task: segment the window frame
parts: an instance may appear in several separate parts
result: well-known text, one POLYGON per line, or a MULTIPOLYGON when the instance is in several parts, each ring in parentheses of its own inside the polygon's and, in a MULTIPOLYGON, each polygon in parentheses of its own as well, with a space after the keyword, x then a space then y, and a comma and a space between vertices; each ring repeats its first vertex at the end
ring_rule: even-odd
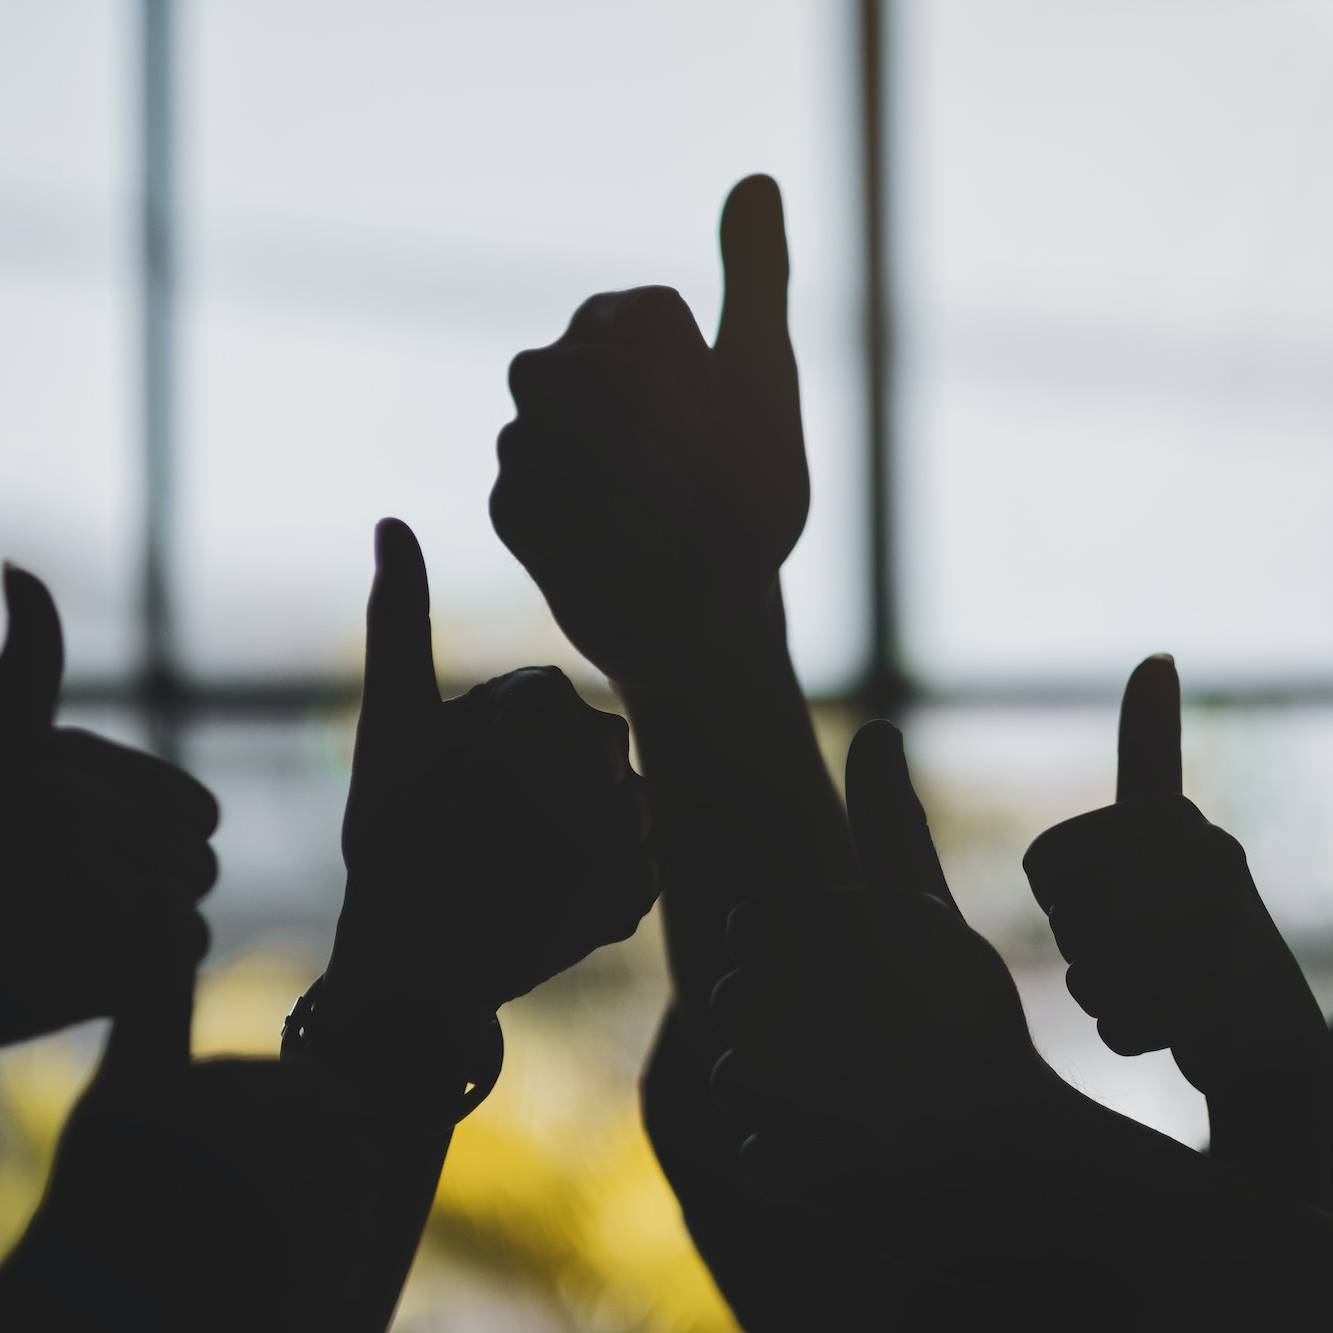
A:
MULTIPOLYGON (((92 678, 71 681, 65 695, 72 705, 126 707, 143 715, 152 746, 168 757, 179 756, 183 727, 204 716, 285 717, 353 708, 361 696, 359 678, 316 675, 277 679, 261 675, 204 683, 194 681, 181 669, 174 640, 169 567, 174 543, 177 361, 176 285, 179 217, 175 172, 178 63, 173 0, 140 0, 138 45, 140 186, 137 225, 139 257, 137 280, 144 503, 140 581, 140 666, 128 679, 92 678)), ((993 680, 945 690, 904 670, 898 585, 901 552, 891 521, 897 496, 895 275, 892 268, 894 216, 887 204, 893 172, 895 0, 847 0, 857 76, 861 261, 866 277, 860 323, 860 351, 866 418, 863 459, 868 537, 866 545, 869 642, 863 645, 863 670, 850 689, 813 702, 837 704, 866 715, 897 715, 917 704, 1010 705, 1104 703, 1113 697, 1106 686, 993 680)), ((1281 685, 1258 680, 1191 697, 1190 702, 1212 704, 1308 705, 1333 703, 1333 681, 1314 679, 1281 685)), ((447 691, 465 688, 467 682, 444 680, 447 691)))

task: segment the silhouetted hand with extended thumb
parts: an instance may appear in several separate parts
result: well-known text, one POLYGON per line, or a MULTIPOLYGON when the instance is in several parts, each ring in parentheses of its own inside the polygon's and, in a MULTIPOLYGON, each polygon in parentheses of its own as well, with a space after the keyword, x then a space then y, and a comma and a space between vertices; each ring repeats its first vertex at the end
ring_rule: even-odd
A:
POLYGON ((1288 1101, 1287 1147, 1303 1136, 1311 1140, 1312 1174, 1326 1190, 1327 1118, 1333 1107, 1333 1059, 1319 1010, 1296 963, 1259 896, 1239 842, 1214 825, 1182 794, 1179 683, 1173 659, 1160 655, 1146 659, 1132 673, 1122 699, 1116 803, 1057 825, 1034 842, 1023 860, 1034 894, 1048 914, 1056 942, 1068 963, 1067 986, 1110 1048, 1126 1056, 1169 1046, 1185 1078, 1208 1096, 1216 1150, 1226 1153, 1239 1122, 1255 1129, 1240 1136, 1259 1148, 1262 1102, 1288 1101))
POLYGON ((540 585, 557 620, 579 649, 623 688, 653 693, 713 682, 716 673, 768 654, 785 636, 777 574, 804 526, 810 500, 795 363, 786 323, 788 263, 780 193, 771 178, 753 175, 736 185, 726 203, 720 228, 726 292, 716 344, 710 350, 678 292, 659 286, 593 296, 581 306, 557 343, 516 356, 509 375, 517 416, 498 437, 499 475, 490 501, 495 530, 540 585))
POLYGON ((738 966, 714 992, 713 1010, 734 1044, 713 1075, 720 1094, 750 1108, 760 1129, 747 1154, 762 1152, 763 1124, 815 1126, 824 1170, 836 1175, 872 1158, 882 1163, 906 1137, 923 1153, 961 1134, 990 1133, 997 1118, 1022 1120, 1050 1082, 1032 1046, 1016 990, 1004 964, 989 944, 966 925, 950 893, 906 765, 900 732, 881 720, 864 725, 852 742, 847 761, 847 804, 863 868, 864 888, 751 898, 732 912, 727 937, 738 966), (861 1134, 850 1141, 831 1126, 855 1125, 861 1134))
POLYGON ((644 784, 628 763, 628 728, 622 719, 590 709, 555 668, 527 668, 485 683, 456 699, 440 700, 433 664, 426 571, 418 544, 406 524, 386 518, 376 530, 376 573, 368 605, 365 685, 342 841, 349 879, 322 1003, 350 1044, 393 1060, 410 1050, 414 1064, 493 1017, 497 1007, 571 965, 601 944, 628 937, 656 897, 656 865, 648 845, 650 822, 644 784))
POLYGON ((7 566, 3 581, 10 622, 0 665, 0 1042, 26 1038, 92 1017, 123 1012, 141 979, 167 961, 188 976, 207 945, 206 929, 193 906, 216 879, 216 860, 207 842, 217 823, 217 804, 202 786, 169 764, 85 732, 53 725, 63 666, 62 636, 57 611, 45 586, 30 573, 7 566))

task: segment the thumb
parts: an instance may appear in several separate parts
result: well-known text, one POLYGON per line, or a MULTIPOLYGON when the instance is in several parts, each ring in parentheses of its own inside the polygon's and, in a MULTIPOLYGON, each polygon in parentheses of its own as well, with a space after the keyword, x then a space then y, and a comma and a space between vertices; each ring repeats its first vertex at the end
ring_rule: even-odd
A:
POLYGON ((1119 753, 1116 802, 1151 796, 1180 795, 1182 791, 1180 688, 1174 660, 1169 654, 1156 654, 1139 663, 1127 682, 1121 705, 1119 731, 1119 753))
POLYGON ((421 708, 440 703, 432 654, 428 579, 423 556, 413 531, 399 519, 385 517, 375 528, 376 570, 368 602, 363 715, 418 718, 421 708))
POLYGON ((63 671, 63 638, 58 613, 47 587, 35 576, 15 566, 6 563, 3 578, 5 600, 8 612, 8 631, 0 661, 0 726, 8 735, 34 737, 53 724, 63 671))
POLYGON ((865 723, 854 737, 846 760, 846 794, 850 823, 872 903, 903 894, 927 893, 957 911, 930 834, 925 813, 913 789, 899 729, 883 719, 865 723))
POLYGON ((791 354, 787 328, 787 290, 789 267, 781 194, 775 181, 767 175, 754 175, 741 180, 731 191, 723 209, 720 232, 724 279, 724 296, 715 349, 725 356, 740 355, 748 358, 791 354))

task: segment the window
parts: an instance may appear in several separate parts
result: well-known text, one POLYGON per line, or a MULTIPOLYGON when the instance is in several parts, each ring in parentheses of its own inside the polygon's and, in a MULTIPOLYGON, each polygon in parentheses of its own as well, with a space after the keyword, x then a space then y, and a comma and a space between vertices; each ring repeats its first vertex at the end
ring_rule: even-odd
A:
POLYGON ((388 8, 342 3, 196 5, 180 32, 182 326, 181 483, 176 594, 184 668, 197 677, 356 674, 371 528, 381 514, 401 512, 420 532, 433 574, 443 673, 462 680, 536 657, 581 670, 526 575, 490 531, 486 499, 495 474, 494 437, 512 413, 504 372, 516 351, 554 340, 587 294, 655 281, 679 287, 710 337, 720 303, 716 217, 729 184, 760 165, 787 181, 797 259, 795 289, 819 510, 792 572, 799 654, 817 689, 845 690, 862 670, 864 594, 858 578, 862 434, 857 356, 855 109, 843 15, 800 0, 752 6, 499 3, 445 6, 401 0, 388 8))
MULTIPOLYGON (((716 215, 733 180, 766 169, 784 185, 793 261, 792 311, 814 488, 811 522, 783 577, 796 655, 835 772, 855 724, 872 707, 900 716, 945 865, 964 909, 1014 966, 1038 1042, 1058 1069, 1095 1096, 1190 1142, 1203 1137, 1202 1106, 1165 1055, 1117 1060, 1063 990, 1061 965, 1020 873, 1021 851, 1044 826, 1110 799, 1118 686, 1147 651, 1173 649, 1191 697, 1185 722, 1187 788, 1243 840, 1267 900, 1322 997, 1333 1006, 1333 596, 1333 489, 1329 485, 1333 189, 1317 166, 1333 117, 1325 70, 1333 29, 1325 5, 1206 5, 1194 0, 841 0, 591 0, 554 6, 531 0, 286 0, 0 2, 0 417, 3 551, 49 579, 67 625, 70 717, 175 755, 220 794, 222 878, 207 907, 215 938, 195 1024, 199 1049, 273 1052, 279 1016, 324 961, 342 895, 338 835, 356 706, 373 521, 397 512, 419 531, 431 573, 438 667, 449 689, 530 661, 556 661, 605 702, 487 521, 496 432, 511 415, 504 370, 516 350, 553 340, 586 294, 651 281, 678 286, 710 337, 719 305, 716 215)), ((487 1110, 461 1130, 397 1327, 729 1327, 639 1132, 632 1085, 666 988, 654 923, 512 1008, 507 1072, 487 1110), (529 1164, 505 1192, 495 1190, 497 1161, 529 1164)), ((37 1195, 54 1131, 92 1058, 96 1033, 81 1031, 0 1055, 0 1241, 16 1232, 37 1195)))
POLYGON ((44 571, 63 609, 69 660, 88 674, 124 674, 137 664, 136 607, 143 507, 139 487, 138 375, 132 336, 136 305, 132 200, 135 186, 134 99, 134 32, 125 3, 96 0, 86 5, 5 5, 0 15, 0 220, 0 362, 5 368, 0 424, 5 466, 0 511, 6 557, 44 571))
POLYGON ((1325 680, 1333 666, 1333 490, 1325 483, 1333 402, 1332 269, 1327 258, 1333 187, 1317 166, 1333 110, 1326 74, 1333 21, 1325 7, 1138 3, 924 2, 900 4, 896 142, 903 351, 901 448, 903 645, 916 676, 939 684, 1112 685, 1146 652, 1170 646, 1193 685, 1234 689, 1325 680))

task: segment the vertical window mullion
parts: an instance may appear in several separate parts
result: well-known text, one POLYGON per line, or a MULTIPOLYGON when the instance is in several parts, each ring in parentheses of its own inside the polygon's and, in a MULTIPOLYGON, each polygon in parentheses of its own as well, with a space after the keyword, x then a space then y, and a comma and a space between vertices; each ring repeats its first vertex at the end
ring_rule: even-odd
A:
POLYGON ((885 111, 888 78, 886 40, 892 0, 860 0, 857 38, 860 48, 864 283, 863 332, 867 401, 867 501, 869 505, 869 547, 872 645, 863 701, 869 712, 894 713, 904 700, 905 684, 901 663, 892 530, 893 480, 894 361, 890 256, 893 251, 887 234, 886 187, 891 171, 891 134, 886 132, 885 111))
POLYGON ((173 87, 174 68, 171 0, 143 0, 141 12, 140 92, 141 174, 140 209, 141 257, 141 321, 140 338, 144 487, 144 531, 142 588, 143 674, 149 734, 153 747, 169 758, 177 754, 178 693, 172 645, 169 569, 172 526, 174 419, 174 315, 175 237, 173 87))

